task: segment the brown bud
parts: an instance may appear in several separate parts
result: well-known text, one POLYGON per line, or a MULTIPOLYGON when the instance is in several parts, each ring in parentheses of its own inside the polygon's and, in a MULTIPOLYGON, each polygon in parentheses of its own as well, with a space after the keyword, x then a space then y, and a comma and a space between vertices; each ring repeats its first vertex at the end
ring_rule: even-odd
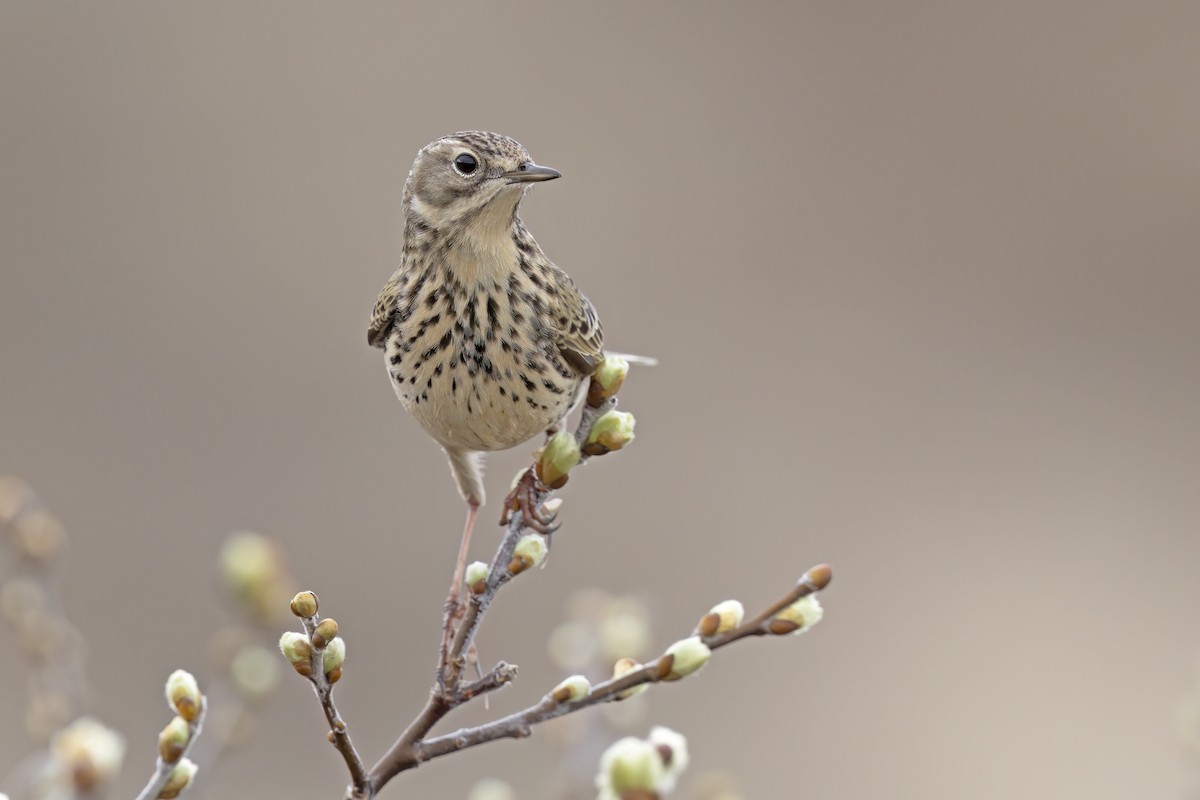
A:
POLYGON ((670 654, 665 654, 656 661, 656 670, 655 675, 656 679, 661 680, 666 679, 671 673, 674 662, 674 656, 670 654))
POLYGON ((714 613, 707 613, 700 621, 697 626, 697 633, 704 637, 710 637, 717 633, 721 620, 720 614, 714 613))
POLYGON ((301 618, 313 617, 317 612, 319 607, 317 595, 310 591, 303 591, 296 594, 291 602, 291 610, 294 615, 301 618))
POLYGON ((831 566, 825 564, 821 564, 813 567, 806 573, 805 578, 815 589, 819 590, 823 589, 830 583, 832 576, 831 566))
POLYGON ((318 623, 311 637, 312 646, 318 649, 324 649, 330 641, 337 637, 338 633, 338 623, 332 618, 325 618, 318 623))
POLYGON ((785 635, 795 632, 800 626, 795 622, 788 620, 775 618, 777 619, 771 619, 767 626, 769 632, 774 635, 785 635))
POLYGON ((311 663, 308 661, 301 661, 293 664, 295 671, 299 674, 305 677, 311 677, 312 673, 311 663))
POLYGON ((336 736, 333 730, 327 732, 326 737, 328 741, 332 744, 336 744, 336 736))
POLYGON ((327 673, 326 674, 326 678, 330 684, 336 683, 342 675, 342 669, 340 666, 334 668, 327 673))

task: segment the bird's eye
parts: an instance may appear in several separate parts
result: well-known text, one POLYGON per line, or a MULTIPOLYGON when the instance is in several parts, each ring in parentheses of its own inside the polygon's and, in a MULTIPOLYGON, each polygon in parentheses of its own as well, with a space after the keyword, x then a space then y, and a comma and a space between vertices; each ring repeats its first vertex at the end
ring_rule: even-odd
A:
POLYGON ((455 168, 460 174, 469 175, 473 173, 478 168, 478 161, 474 156, 468 153, 462 153, 455 158, 453 162, 455 168))

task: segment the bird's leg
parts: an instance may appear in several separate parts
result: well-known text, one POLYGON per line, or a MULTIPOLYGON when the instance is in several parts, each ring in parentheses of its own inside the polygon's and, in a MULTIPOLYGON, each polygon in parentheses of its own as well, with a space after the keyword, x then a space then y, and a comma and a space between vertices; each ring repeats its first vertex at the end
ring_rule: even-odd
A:
POLYGON ((532 467, 521 475, 516 485, 506 498, 500 524, 505 526, 510 523, 513 511, 522 511, 522 524, 541 534, 548 535, 554 532, 559 526, 555 524, 556 512, 545 513, 541 507, 540 499, 551 490, 537 478, 536 471, 532 467))
POLYGON ((467 514, 451 584, 450 591, 445 604, 441 654, 442 654, 441 664, 444 669, 449 656, 449 649, 454 633, 456 621, 462 616, 463 608, 460 597, 462 589, 471 536, 480 504, 467 501, 467 514))

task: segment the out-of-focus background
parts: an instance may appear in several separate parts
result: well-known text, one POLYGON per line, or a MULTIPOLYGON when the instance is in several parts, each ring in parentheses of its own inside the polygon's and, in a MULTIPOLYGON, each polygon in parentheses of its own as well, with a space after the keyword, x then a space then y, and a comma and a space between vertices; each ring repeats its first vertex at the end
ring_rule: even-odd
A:
MULTIPOLYGON (((565 176, 528 196, 522 215, 550 256, 573 275, 601 312, 612 348, 659 356, 662 366, 633 373, 621 402, 638 416, 638 440, 626 452, 592 463, 570 483, 550 565, 504 591, 479 641, 484 659, 519 662, 518 683, 492 700, 492 715, 530 704, 562 676, 545 645, 578 588, 596 586, 646 603, 657 648, 687 633, 713 602, 737 596, 753 610, 779 595, 812 563, 835 566, 822 626, 798 640, 750 642, 723 652, 696 678, 653 690, 634 734, 663 723, 689 735, 693 768, 734 774, 745 798, 1179 797, 1188 778, 1177 710, 1200 676, 1200 223, 1200 6, 1188 3, 480 4, 350 3, 5 3, 0 12, 0 470, 25 476, 71 534, 59 587, 66 612, 88 638, 89 711, 130 738, 115 796, 132 796, 151 770, 155 735, 167 719, 160 683, 178 665, 208 676, 208 636, 231 616, 217 577, 217 550, 229 531, 248 527, 281 542, 299 584, 317 591, 349 642, 340 705, 365 756, 378 757, 425 698, 462 509, 441 454, 399 407, 364 329, 377 292, 398 261, 401 187, 416 150, 441 134, 470 127, 507 132, 565 176)), ((287 674, 247 743, 199 778, 206 797, 336 797, 346 780, 308 686, 287 674)), ((385 796, 461 798, 482 775, 502 777, 525 798, 555 798, 556 734, 540 730, 529 742, 501 743, 421 767, 385 796)), ((0 673, 0 776, 26 753, 21 659, 8 647, 0 673)), ((490 459, 488 523, 529 446, 490 459)), ((488 557, 500 531, 485 525, 475 555, 488 557)))

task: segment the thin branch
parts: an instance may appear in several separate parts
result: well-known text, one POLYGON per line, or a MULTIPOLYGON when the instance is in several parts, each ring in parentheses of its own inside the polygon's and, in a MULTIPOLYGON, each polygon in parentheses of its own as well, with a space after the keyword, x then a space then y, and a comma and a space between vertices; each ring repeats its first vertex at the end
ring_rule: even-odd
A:
MULTIPOLYGON (((413 758, 412 767, 434 758, 499 739, 529 737, 532 732, 532 727, 548 720, 604 703, 618 700, 629 689, 670 679, 673 658, 665 654, 654 661, 620 676, 593 686, 588 695, 574 702, 559 703, 549 694, 535 705, 492 722, 452 732, 420 743, 413 758)), ((830 577, 829 568, 822 565, 809 571, 794 588, 752 620, 727 632, 702 639, 712 651, 748 637, 771 634, 770 621, 777 614, 800 599, 821 589, 828 584, 830 577)))
POLYGON ((171 777, 176 767, 190 752, 201 732, 207 711, 207 697, 201 696, 199 711, 194 719, 188 725, 188 740, 176 761, 166 762, 160 755, 157 760, 155 773, 135 800, 156 800, 171 777))
MULTIPOLYGON (((309 663, 310 671, 308 678, 312 684, 330 728, 328 736, 329 740, 341 755, 347 766, 351 779, 347 792, 347 797, 362 798, 371 797, 368 774, 364 763, 352 742, 346 724, 339 714, 332 696, 333 684, 326 675, 323 664, 324 648, 319 649, 313 645, 309 663)), ((319 618, 319 613, 312 616, 300 618, 311 643, 319 618)))

